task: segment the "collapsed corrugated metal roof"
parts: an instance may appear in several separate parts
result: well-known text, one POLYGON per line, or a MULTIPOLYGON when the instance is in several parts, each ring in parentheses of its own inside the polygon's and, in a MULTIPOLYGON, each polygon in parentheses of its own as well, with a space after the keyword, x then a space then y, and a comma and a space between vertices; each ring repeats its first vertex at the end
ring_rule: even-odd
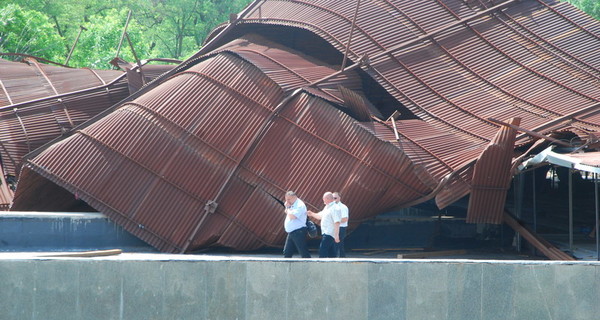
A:
POLYGON ((0 142, 2 146, 0 154, 6 175, 17 176, 23 156, 64 133, 126 97, 129 93, 125 76, 122 71, 110 70, 75 69, 43 64, 32 58, 28 58, 23 62, 14 62, 0 59, 0 81, 2 89, 0 93, 0 142))
MULTIPOLYGON (((298 90, 293 96, 286 95, 286 90, 293 91, 335 71, 323 64, 256 37, 237 40, 221 48, 144 95, 121 106, 111 114, 50 147, 51 153, 29 160, 22 181, 30 179, 32 169, 54 182, 69 181, 67 189, 124 226, 133 233, 163 251, 187 251, 210 245, 218 245, 244 249, 278 245, 282 242, 280 197, 292 185, 313 209, 317 208, 323 191, 334 184, 347 191, 356 221, 376 214, 397 202, 411 200, 430 191, 413 169, 412 164, 397 145, 379 139, 366 128, 346 114, 344 108, 337 105, 341 95, 335 88, 338 84, 350 89, 360 85, 360 79, 352 72, 333 79, 321 90, 298 90), (74 162, 87 165, 74 167, 68 163, 74 162), (90 167, 96 172, 90 180, 90 167), (132 143, 145 148, 132 148, 132 143)), ((30 206, 33 194, 16 192, 15 207, 30 206)))
MULTIPOLYGON (((122 71, 112 70, 99 70, 70 68, 58 65, 41 64, 36 58, 28 56, 20 62, 11 61, 0 59, 0 153, 3 175, 9 180, 18 176, 23 156, 93 117, 126 97, 141 86, 131 87, 132 78, 138 82, 135 71, 136 67, 132 66, 133 72, 126 74, 122 71)), ((144 67, 145 82, 149 82, 174 67, 170 65, 148 65, 144 67)), ((9 191, 0 198, 0 206, 8 206, 13 198, 9 191)))
MULTIPOLYGON (((476 164, 501 127, 493 119, 521 118, 520 127, 543 134, 569 130, 576 133, 600 132, 600 58, 599 23, 566 3, 544 0, 507 1, 494 5, 492 1, 466 2, 457 0, 417 1, 362 1, 356 12, 356 2, 324 1, 266 1, 255 1, 229 24, 218 28, 200 52, 174 70, 152 82, 101 119, 89 122, 57 143, 29 155, 15 197, 16 211, 51 206, 68 206, 70 191, 162 251, 188 251, 212 245, 249 249, 282 243, 280 197, 286 189, 295 189, 311 207, 319 207, 321 194, 328 189, 343 192, 356 222, 392 207, 412 205, 434 197, 441 208, 470 193, 476 164), (60 200, 40 200, 35 193, 61 194, 60 200), (338 72, 348 42, 350 63, 338 72), (384 118, 367 121, 374 107, 384 118), (393 114, 389 104, 401 110, 400 118, 393 114), (251 34, 258 33, 274 43, 251 34)), ((483 165, 483 173, 498 177, 495 185, 503 184, 508 166, 483 165)), ((498 156, 511 160, 517 151, 506 147, 512 140, 500 129, 499 140, 505 146, 498 156)), ((498 217, 476 210, 469 212, 473 221, 498 223, 498 217)), ((537 137, 517 135, 516 146, 529 146, 537 137)), ((503 204, 495 203, 491 211, 501 212, 503 204)), ((496 193, 482 199, 502 198, 496 193)))

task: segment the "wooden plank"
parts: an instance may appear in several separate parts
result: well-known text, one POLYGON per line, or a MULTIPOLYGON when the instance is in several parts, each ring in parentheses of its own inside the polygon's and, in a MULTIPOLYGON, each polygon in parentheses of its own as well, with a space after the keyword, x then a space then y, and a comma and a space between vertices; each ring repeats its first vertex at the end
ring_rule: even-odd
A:
POLYGON ((376 251, 365 252, 361 254, 368 256, 369 256, 377 254, 385 253, 387 251, 383 250, 374 250, 376 251))
POLYGON ((40 257, 89 257, 106 256, 117 255, 122 253, 122 249, 111 249, 107 250, 96 250, 92 251, 74 252, 64 252, 53 254, 43 255, 37 256, 40 257))
POLYGON ((399 259, 415 259, 432 257, 441 256, 446 256, 459 255, 466 254, 468 250, 461 249, 460 250, 456 250, 436 251, 424 252, 414 253, 398 254, 397 257, 399 259))
POLYGON ((520 223, 520 222, 507 212, 505 210, 503 219, 505 223, 515 230, 517 232, 525 239, 543 254, 547 257, 552 260, 563 260, 572 261, 576 260, 576 259, 564 252, 563 252, 546 240, 525 226, 520 223))
POLYGON ((419 247, 408 247, 406 248, 354 248, 349 250, 354 251, 376 251, 374 250, 381 251, 421 251, 425 250, 425 248, 419 247))

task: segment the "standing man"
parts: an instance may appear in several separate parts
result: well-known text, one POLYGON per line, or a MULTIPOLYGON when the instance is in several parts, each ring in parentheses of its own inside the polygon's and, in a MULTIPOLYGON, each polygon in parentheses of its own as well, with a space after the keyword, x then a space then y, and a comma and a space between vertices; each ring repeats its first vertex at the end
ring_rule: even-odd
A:
POLYGON ((306 207, 303 201, 299 199, 294 191, 287 191, 285 195, 285 212, 286 216, 284 224, 285 231, 287 232, 287 236, 283 251, 284 257, 287 258, 291 258, 296 250, 299 252, 302 258, 310 258, 311 256, 308 250, 306 241, 307 229, 306 227, 307 213, 306 207))
POLYGON ((340 229, 339 234, 340 242, 336 244, 337 248, 337 257, 346 257, 344 240, 346 236, 346 231, 348 226, 349 214, 349 210, 347 206, 341 202, 341 196, 339 192, 334 192, 333 194, 334 200, 340 209, 341 217, 340 229))
POLYGON ((336 257, 336 248, 335 244, 340 242, 339 233, 339 229, 341 218, 340 210, 334 200, 332 192, 326 192, 323 197, 323 201, 326 207, 321 212, 317 213, 308 210, 308 215, 320 221, 322 234, 322 238, 319 249, 319 258, 331 258, 336 257))

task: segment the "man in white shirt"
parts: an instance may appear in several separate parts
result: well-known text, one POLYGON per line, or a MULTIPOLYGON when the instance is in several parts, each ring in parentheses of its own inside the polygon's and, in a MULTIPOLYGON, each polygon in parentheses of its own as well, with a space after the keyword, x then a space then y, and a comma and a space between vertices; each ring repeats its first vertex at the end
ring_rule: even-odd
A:
POLYGON ((310 258, 311 256, 308 250, 306 240, 307 230, 306 226, 307 212, 304 202, 297 197, 296 193, 292 191, 288 191, 285 195, 285 212, 286 216, 284 224, 285 231, 288 233, 284 247, 283 253, 285 258, 291 258, 296 250, 299 252, 302 258, 310 258))
POLYGON ((317 213, 308 210, 308 215, 320 221, 322 234, 322 238, 319 249, 319 258, 331 258, 336 257, 336 248, 335 244, 340 242, 339 235, 339 228, 341 220, 340 207, 335 203, 332 192, 326 192, 323 197, 323 201, 326 207, 321 212, 317 213))
POLYGON ((346 231, 348 226, 349 214, 349 210, 347 206, 341 202, 341 196, 339 192, 333 192, 334 201, 336 202, 340 209, 341 214, 341 218, 340 229, 339 234, 340 242, 336 244, 337 248, 337 257, 346 257, 344 244, 344 240, 346 236, 346 231))

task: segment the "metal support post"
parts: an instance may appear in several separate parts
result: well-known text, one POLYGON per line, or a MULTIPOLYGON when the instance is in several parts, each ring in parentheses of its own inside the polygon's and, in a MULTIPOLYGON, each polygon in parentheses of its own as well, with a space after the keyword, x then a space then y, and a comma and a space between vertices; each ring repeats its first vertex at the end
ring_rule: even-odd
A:
MULTIPOLYGON (((514 199, 515 215, 518 219, 522 219, 523 196, 524 188, 524 182, 522 174, 514 175, 514 199)), ((517 233, 516 242, 516 246, 517 252, 521 252, 522 248, 521 236, 517 233)))
POLYGON ((537 201, 536 190, 536 180, 535 169, 531 171, 533 179, 532 188, 533 193, 532 200, 533 228, 534 232, 537 232, 537 206, 536 199, 537 201))
POLYGON ((599 209, 598 188, 598 174, 594 173, 595 196, 595 225, 594 229, 595 231, 595 235, 597 254, 597 261, 600 261, 600 234, 599 236, 600 231, 598 227, 599 221, 599 209))
POLYGON ((569 203, 569 249, 572 253, 573 249, 573 205, 572 184, 572 178, 573 170, 569 169, 568 181, 569 203))

